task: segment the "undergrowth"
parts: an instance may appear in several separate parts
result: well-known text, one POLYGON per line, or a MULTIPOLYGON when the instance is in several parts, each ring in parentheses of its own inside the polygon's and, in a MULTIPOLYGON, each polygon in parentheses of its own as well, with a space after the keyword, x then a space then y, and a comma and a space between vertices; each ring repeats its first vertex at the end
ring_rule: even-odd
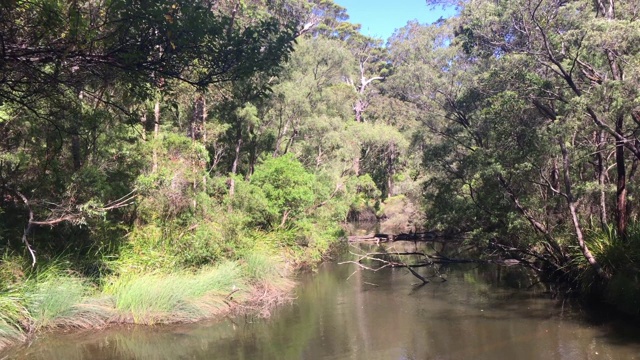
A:
POLYGON ((570 265, 580 287, 580 293, 600 299, 613 305, 624 312, 636 315, 640 314, 640 224, 636 223, 628 225, 626 237, 621 237, 613 227, 609 227, 588 232, 586 238, 586 242, 590 250, 604 271, 605 279, 598 276, 594 269, 586 260, 577 247, 572 249, 572 261, 570 265))
POLYGON ((256 252, 252 252, 234 262, 230 260, 195 270, 185 269, 168 273, 148 273, 131 271, 123 275, 114 275, 105 279, 99 288, 82 278, 69 273, 62 269, 59 262, 43 265, 41 269, 29 270, 21 282, 4 288, 0 293, 0 349, 13 343, 23 341, 31 334, 39 330, 57 328, 76 328, 80 329, 97 328, 113 323, 126 323, 149 324, 196 321, 232 310, 236 305, 252 301, 251 297, 255 287, 269 288, 275 292, 287 292, 291 287, 291 283, 283 277, 286 272, 284 263, 276 260, 272 257, 256 252))
POLYGON ((151 324, 194 321, 239 309, 267 314, 266 308, 284 300, 293 283, 287 278, 293 269, 315 266, 341 234, 337 224, 346 214, 353 194, 345 190, 341 192, 330 182, 309 172, 293 157, 268 158, 256 166, 251 182, 237 176, 235 194, 230 196, 225 176, 201 181, 209 173, 193 164, 206 158, 204 150, 185 137, 164 138, 157 151, 161 154, 174 154, 161 157, 157 169, 140 175, 136 181, 137 193, 135 208, 127 217, 131 223, 104 221, 109 225, 104 232, 85 228, 81 234, 90 240, 85 244, 73 238, 66 245, 63 237, 56 240, 61 246, 49 249, 33 268, 18 246, 4 253, 0 269, 0 349, 12 343, 24 340, 37 331, 58 328, 98 328, 114 323, 151 324))

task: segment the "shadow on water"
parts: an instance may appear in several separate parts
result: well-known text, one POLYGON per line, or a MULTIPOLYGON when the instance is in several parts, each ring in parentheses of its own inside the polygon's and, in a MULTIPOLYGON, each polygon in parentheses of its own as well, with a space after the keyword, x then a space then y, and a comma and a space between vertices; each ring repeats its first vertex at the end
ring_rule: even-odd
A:
MULTIPOLYGON (((295 301, 274 311, 269 319, 246 317, 214 322, 155 327, 133 327, 75 334, 50 334, 4 356, 20 359, 498 359, 640 359, 640 329, 633 323, 602 313, 596 314, 570 302, 551 299, 546 288, 535 284, 535 280, 525 269, 500 267, 483 264, 447 264, 436 269, 448 279, 445 283, 435 280, 424 286, 416 286, 417 281, 405 268, 387 269, 377 272, 361 271, 352 264, 342 265, 327 262, 316 274, 301 275, 295 301)), ((435 269, 419 268, 426 277, 435 269)))

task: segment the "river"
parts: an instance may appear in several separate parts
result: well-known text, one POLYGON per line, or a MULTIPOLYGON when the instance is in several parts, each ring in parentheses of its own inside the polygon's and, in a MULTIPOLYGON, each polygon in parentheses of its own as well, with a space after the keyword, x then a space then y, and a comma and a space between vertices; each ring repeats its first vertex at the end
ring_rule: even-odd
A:
MULTIPOLYGON (((65 334, 57 333, 42 335, 30 344, 22 346, 5 355, 6 359, 297 359, 490 359, 494 360, 559 359, 640 359, 640 329, 631 322, 556 300, 525 271, 514 268, 506 269, 488 265, 468 264, 442 266, 439 271, 448 281, 436 277, 426 286, 415 285, 419 281, 405 269, 386 269, 378 272, 358 271, 355 266, 326 263, 314 274, 301 275, 293 303, 274 310, 269 318, 245 317, 202 323, 152 327, 121 327, 98 331, 65 334)), ((423 268, 422 273, 427 275, 434 270, 423 268)))

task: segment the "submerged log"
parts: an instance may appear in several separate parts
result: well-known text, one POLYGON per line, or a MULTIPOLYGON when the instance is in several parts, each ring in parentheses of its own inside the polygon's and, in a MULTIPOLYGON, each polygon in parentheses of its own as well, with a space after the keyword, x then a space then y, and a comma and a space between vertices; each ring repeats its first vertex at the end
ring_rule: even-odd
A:
POLYGON ((432 232, 410 233, 402 233, 395 236, 395 240, 399 240, 420 241, 425 241, 437 239, 438 235, 435 231, 430 231, 432 232))
POLYGON ((354 236, 348 236, 348 241, 351 242, 379 242, 381 238, 376 237, 375 235, 371 234, 372 235, 354 236))
POLYGON ((401 233, 396 235, 392 234, 388 234, 382 233, 365 235, 361 236, 349 236, 348 238, 349 242, 383 242, 406 241, 444 241, 444 233, 440 232, 432 231, 427 232, 401 233))

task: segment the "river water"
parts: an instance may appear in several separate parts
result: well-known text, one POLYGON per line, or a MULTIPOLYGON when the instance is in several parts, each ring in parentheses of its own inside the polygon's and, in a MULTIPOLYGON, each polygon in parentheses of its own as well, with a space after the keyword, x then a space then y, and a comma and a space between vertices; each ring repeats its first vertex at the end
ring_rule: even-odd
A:
MULTIPOLYGON (((422 286, 415 285, 419 281, 405 269, 386 269, 378 272, 358 271, 355 265, 341 265, 326 263, 314 274, 301 276, 294 301, 273 311, 270 319, 244 317, 213 322, 155 327, 130 327, 80 333, 44 335, 4 356, 9 359, 315 359, 520 359, 640 359, 640 330, 631 321, 615 320, 613 316, 593 313, 577 306, 555 300, 525 271, 473 264, 443 266, 438 270, 447 281, 435 276, 429 284, 422 286)), ((435 275, 434 269, 421 268, 422 275, 435 275)))

